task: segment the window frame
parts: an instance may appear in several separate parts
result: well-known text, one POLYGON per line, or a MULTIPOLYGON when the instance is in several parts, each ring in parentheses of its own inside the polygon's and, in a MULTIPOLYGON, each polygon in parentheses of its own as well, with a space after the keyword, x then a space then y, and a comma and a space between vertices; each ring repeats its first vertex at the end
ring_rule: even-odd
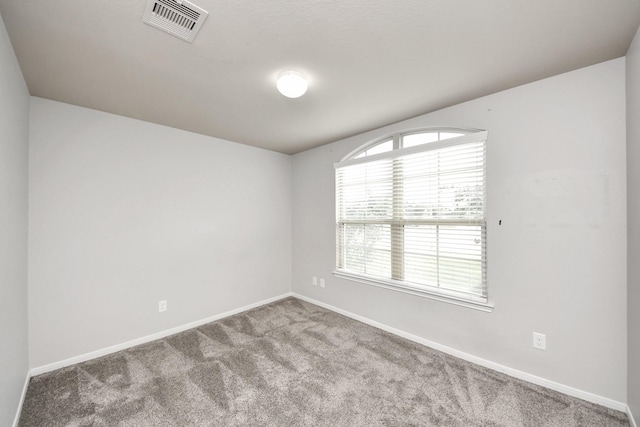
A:
MULTIPOLYGON (((447 127, 432 127, 406 130, 389 134, 366 143, 347 154, 341 161, 334 164, 335 169, 387 159, 394 159, 412 154, 430 151, 477 141, 484 142, 484 180, 483 185, 484 199, 482 219, 477 222, 481 229, 483 240, 481 264, 483 279, 484 297, 468 292, 459 292, 445 287, 424 285, 402 280, 398 280, 391 277, 405 277, 404 274, 396 274, 398 268, 405 268, 403 259, 405 251, 403 244, 405 225, 391 226, 390 235, 391 244, 390 248, 391 278, 346 270, 341 262, 341 254, 344 248, 339 237, 340 228, 345 222, 340 223, 336 203, 336 268, 334 273, 336 277, 432 299, 488 312, 492 311, 493 305, 490 301, 486 281, 486 259, 487 255, 486 238, 487 221, 486 206, 486 143, 488 134, 485 130, 447 127), (438 141, 415 145, 408 148, 402 148, 402 139, 409 135, 438 132, 438 141), (392 150, 370 155, 362 155, 371 149, 392 140, 392 150), (440 133, 456 133, 461 135, 440 140, 440 133)), ((393 192, 393 219, 398 218, 398 213, 402 206, 395 206, 400 198, 393 192)), ((338 181, 336 180, 335 194, 338 198, 338 181)), ((384 224, 382 220, 376 223, 384 224)))

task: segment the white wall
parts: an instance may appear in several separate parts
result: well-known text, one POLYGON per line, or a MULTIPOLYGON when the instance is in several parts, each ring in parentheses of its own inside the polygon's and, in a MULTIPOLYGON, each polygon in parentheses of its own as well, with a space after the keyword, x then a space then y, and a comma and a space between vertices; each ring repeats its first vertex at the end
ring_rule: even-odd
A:
POLYGON ((628 224, 628 357, 628 402, 635 419, 640 423, 640 265, 638 261, 640 257, 640 28, 626 56, 627 144, 627 181, 628 224))
POLYGON ((16 413, 28 370, 27 263, 28 142, 29 134, 29 94, 3 22, 0 16, 0 343, 0 426, 10 426, 16 413))
POLYGON ((33 97, 31 101, 29 252, 30 359, 32 369, 122 343, 289 292, 291 288, 291 157, 268 151, 127 118, 33 97), (168 312, 158 314, 158 300, 168 299, 168 312))
POLYGON ((406 121, 295 155, 293 165, 293 267, 293 288, 295 292, 454 349, 512 368, 619 402, 626 402, 626 277, 625 62, 623 58, 519 87, 406 121), (454 126, 488 129, 488 287, 495 311, 487 313, 335 278, 334 170, 332 164, 361 144, 396 130, 423 126, 454 126), (533 331, 547 334, 547 352, 531 348, 533 331), (326 278, 326 289, 311 285, 312 275, 326 278))

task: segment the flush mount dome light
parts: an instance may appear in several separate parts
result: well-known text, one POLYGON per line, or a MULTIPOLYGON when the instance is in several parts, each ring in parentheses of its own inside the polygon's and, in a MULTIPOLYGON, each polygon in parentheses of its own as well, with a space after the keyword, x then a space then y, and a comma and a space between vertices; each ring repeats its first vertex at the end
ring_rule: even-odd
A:
POLYGON ((277 87, 280 93, 285 96, 291 98, 297 98, 303 95, 307 90, 308 84, 303 74, 296 71, 283 71, 279 76, 277 82, 277 87))

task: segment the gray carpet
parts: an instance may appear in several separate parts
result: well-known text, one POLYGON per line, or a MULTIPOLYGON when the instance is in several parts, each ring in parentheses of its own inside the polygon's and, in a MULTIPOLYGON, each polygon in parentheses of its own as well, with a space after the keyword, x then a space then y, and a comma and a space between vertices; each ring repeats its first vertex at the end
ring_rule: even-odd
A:
POLYGON ((24 427, 51 426, 463 426, 587 426, 612 427, 629 425, 625 414, 579 400, 482 368, 294 298, 287 299, 124 351, 32 378, 29 385, 19 425, 24 427))

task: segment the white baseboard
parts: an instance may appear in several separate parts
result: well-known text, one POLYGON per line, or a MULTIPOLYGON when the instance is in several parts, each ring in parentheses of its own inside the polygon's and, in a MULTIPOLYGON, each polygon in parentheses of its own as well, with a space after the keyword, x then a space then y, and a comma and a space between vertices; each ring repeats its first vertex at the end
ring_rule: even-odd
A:
POLYGON ((159 339, 258 307, 292 296, 346 316, 409 340, 443 352, 459 358, 510 376, 612 409, 627 413, 632 427, 637 427, 630 410, 626 404, 588 392, 571 387, 468 354, 463 352, 420 337, 367 318, 293 292, 289 292, 284 294, 203 319, 133 340, 43 366, 32 368, 27 377, 17 414, 13 426, 17 427, 22 406, 30 377, 100 357, 159 339))
POLYGON ((284 294, 216 315, 166 330, 133 340, 77 356, 67 359, 31 369, 30 376, 35 376, 79 363, 87 361, 133 347, 142 344, 159 339, 218 320, 264 305, 292 296, 291 291, 284 294))
POLYGON ((612 409, 631 414, 626 404, 588 392, 571 387, 499 364, 440 344, 389 326, 373 320, 307 297, 296 293, 291 293, 294 297, 322 307, 383 330, 415 342, 470 362, 543 387, 560 392, 564 394, 597 404, 612 409))
POLYGON ((16 412, 12 426, 14 427, 18 427, 18 425, 20 418, 21 413, 29 383, 31 377, 30 372, 27 372, 21 395, 16 412))
POLYGON ((631 427, 638 427, 636 423, 630 408, 627 404, 626 409, 627 416, 629 420, 629 422, 631 427))

